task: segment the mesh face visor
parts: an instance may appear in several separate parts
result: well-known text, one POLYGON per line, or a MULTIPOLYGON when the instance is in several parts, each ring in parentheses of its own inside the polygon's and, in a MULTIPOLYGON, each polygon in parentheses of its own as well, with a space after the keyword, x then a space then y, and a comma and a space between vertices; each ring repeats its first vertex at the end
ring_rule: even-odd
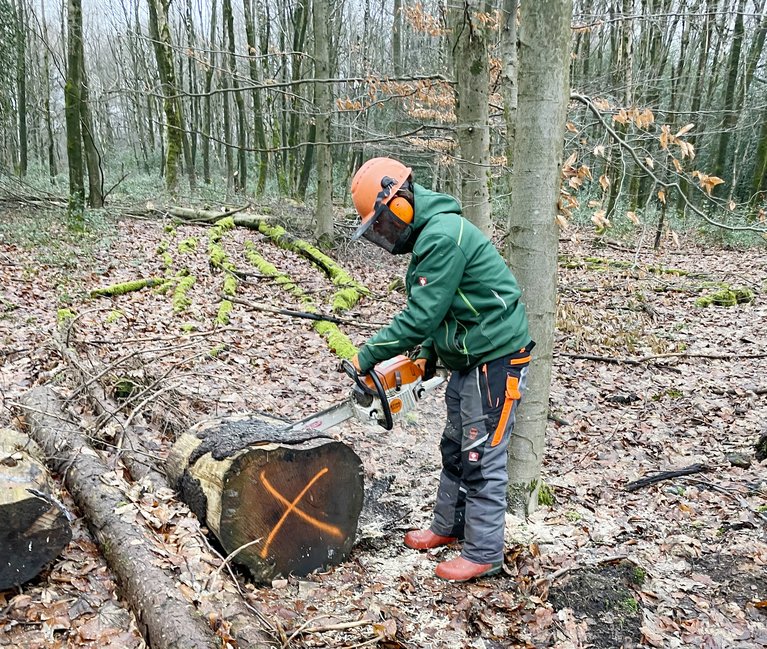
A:
POLYGON ((403 237, 408 235, 410 230, 410 225, 401 220, 389 209, 388 205, 383 203, 378 206, 374 215, 365 226, 367 226, 363 231, 355 234, 356 237, 360 236, 391 253, 398 252, 394 249, 401 241, 403 237))

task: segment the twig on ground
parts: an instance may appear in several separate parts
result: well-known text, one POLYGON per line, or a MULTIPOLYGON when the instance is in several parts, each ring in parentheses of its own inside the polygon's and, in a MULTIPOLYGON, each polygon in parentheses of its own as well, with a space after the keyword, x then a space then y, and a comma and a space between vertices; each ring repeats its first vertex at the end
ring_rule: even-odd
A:
POLYGON ((292 633, 286 640, 282 646, 282 649, 286 649, 288 646, 297 636, 312 633, 319 633, 338 630, 346 630, 374 624, 372 620, 360 620, 352 622, 344 622, 313 627, 307 626, 321 619, 330 617, 332 616, 324 615, 308 620, 292 633))
POLYGON ((717 492, 728 496, 749 512, 767 521, 767 512, 760 512, 751 508, 748 502, 741 498, 730 490, 714 483, 696 478, 685 478, 688 482, 699 485, 717 492))
POLYGON ((582 564, 574 564, 561 568, 554 572, 542 578, 541 582, 553 583, 555 580, 573 570, 589 568, 603 564, 626 560, 631 561, 627 554, 615 554, 595 561, 582 564))

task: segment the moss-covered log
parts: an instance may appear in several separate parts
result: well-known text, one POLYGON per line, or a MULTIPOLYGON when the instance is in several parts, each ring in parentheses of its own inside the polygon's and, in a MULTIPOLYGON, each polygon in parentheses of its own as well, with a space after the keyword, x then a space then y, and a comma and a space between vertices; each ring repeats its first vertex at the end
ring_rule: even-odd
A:
POLYGON ((52 483, 41 460, 42 454, 39 448, 29 437, 11 429, 0 429, 0 591, 24 583, 39 574, 45 565, 54 559, 71 539, 71 530, 68 517, 62 506, 51 497, 52 483))
POLYGON ((229 315, 232 310, 232 302, 228 298, 235 295, 238 283, 237 273, 236 269, 229 259, 224 249, 221 245, 221 240, 226 232, 236 226, 232 217, 225 217, 218 220, 209 233, 209 243, 208 248, 210 268, 217 268, 222 270, 226 273, 223 284, 222 293, 224 297, 220 303, 215 322, 220 325, 225 325, 229 323, 229 315))
POLYGON ((227 553, 236 553, 232 560, 248 567, 256 580, 267 583, 279 575, 302 575, 344 561, 352 547, 363 500, 363 474, 361 460, 349 446, 328 438, 314 436, 311 432, 285 432, 283 423, 248 414, 201 422, 179 438, 173 446, 166 465, 170 481, 190 507, 217 537, 227 553))
POLYGON ((123 295, 127 293, 137 291, 149 287, 153 287, 161 285, 168 281, 166 278, 139 278, 141 279, 132 280, 94 289, 90 293, 90 297, 115 297, 123 295))

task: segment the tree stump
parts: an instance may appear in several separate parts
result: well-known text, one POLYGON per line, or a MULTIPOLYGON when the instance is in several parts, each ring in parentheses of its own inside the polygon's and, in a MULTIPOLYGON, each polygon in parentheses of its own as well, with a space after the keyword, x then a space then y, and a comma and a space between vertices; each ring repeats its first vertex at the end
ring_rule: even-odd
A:
POLYGON ((181 497, 216 536, 227 554, 236 553, 233 560, 247 567, 258 582, 269 582, 277 576, 292 574, 301 576, 345 560, 354 542, 363 499, 363 473, 361 460, 350 447, 340 442, 306 432, 286 432, 284 423, 249 414, 199 422, 179 438, 172 448, 166 467, 170 481, 181 497))
POLYGON ((27 436, 11 429, 0 429, 0 590, 24 583, 39 574, 45 565, 55 559, 72 537, 68 516, 62 506, 52 498, 50 478, 43 464, 37 459, 42 455, 38 446, 27 436))

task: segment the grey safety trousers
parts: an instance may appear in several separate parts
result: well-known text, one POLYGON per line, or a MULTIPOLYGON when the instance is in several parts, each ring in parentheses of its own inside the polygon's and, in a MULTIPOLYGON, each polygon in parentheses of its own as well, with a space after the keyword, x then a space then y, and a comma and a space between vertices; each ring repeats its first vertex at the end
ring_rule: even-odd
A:
POLYGON ((442 471, 430 530, 436 534, 464 539, 462 557, 479 564, 502 562, 508 476, 507 469, 507 451, 515 420, 517 407, 526 386, 531 344, 520 352, 491 361, 465 373, 452 372, 446 389, 447 421, 441 440, 442 471))

